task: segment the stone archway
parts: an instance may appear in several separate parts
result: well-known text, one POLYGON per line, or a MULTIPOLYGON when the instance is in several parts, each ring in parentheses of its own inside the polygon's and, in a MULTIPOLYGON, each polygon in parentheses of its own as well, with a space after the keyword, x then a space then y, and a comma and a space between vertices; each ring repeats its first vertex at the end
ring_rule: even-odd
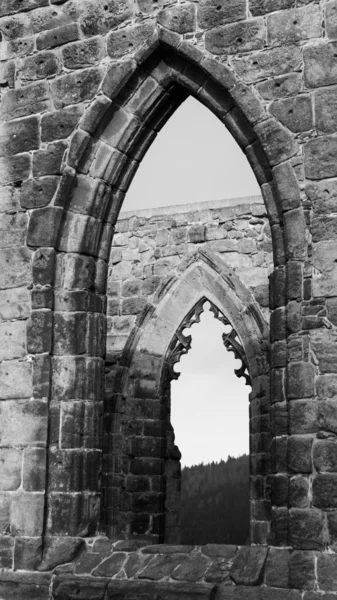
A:
MULTIPOLYGON (((159 129, 187 93, 192 93, 221 119, 244 150, 260 183, 268 211, 273 237, 275 270, 272 276, 272 355, 273 425, 272 466, 264 465, 276 487, 281 484, 283 496, 274 503, 272 527, 274 544, 298 543, 298 532, 311 516, 322 534, 323 512, 291 506, 289 513, 287 444, 289 431, 295 436, 302 433, 293 411, 288 419, 295 424, 285 428, 287 417, 286 393, 293 400, 314 397, 312 355, 298 335, 301 325, 300 301, 311 296, 311 268, 307 258, 306 224, 297 179, 302 177, 302 161, 293 125, 282 113, 271 116, 253 86, 246 85, 227 57, 225 48, 209 45, 216 32, 206 23, 205 43, 191 43, 174 24, 177 16, 185 14, 185 5, 178 5, 171 20, 171 8, 155 23, 152 36, 142 35, 121 61, 117 51, 81 76, 76 73, 58 75, 54 68, 55 82, 45 81, 5 90, 2 110, 5 126, 6 157, 2 160, 4 185, 15 183, 5 197, 9 205, 20 194, 21 207, 32 212, 25 214, 23 230, 29 219, 28 236, 23 246, 13 251, 13 274, 7 272, 11 254, 5 251, 6 275, 5 285, 33 285, 32 304, 27 339, 28 360, 6 364, 3 370, 4 396, 7 402, 24 397, 24 409, 40 426, 38 443, 50 452, 44 463, 44 451, 32 453, 26 472, 40 472, 39 482, 13 498, 16 516, 29 506, 29 527, 18 518, 21 556, 35 555, 29 564, 35 568, 40 556, 42 538, 46 549, 53 535, 56 540, 91 535, 97 531, 100 511, 100 487, 99 476, 102 453, 100 422, 103 406, 106 270, 113 229, 126 190, 141 158, 159 129), (46 132, 51 122, 54 127, 67 116, 70 139, 64 163, 50 174, 50 163, 42 169, 45 147, 40 148, 40 128, 43 140, 50 141, 46 132), (27 117, 28 134, 19 149, 12 129, 14 120, 27 117), (81 111, 62 109, 83 101, 90 103, 81 111), (289 332, 294 336, 291 347, 286 355, 286 337, 289 332), (85 476, 73 479, 74 463, 85 476), (287 360, 290 361, 286 390, 284 385, 287 360)), ((252 34, 258 49, 262 47, 263 17, 246 20, 242 14, 234 28, 243 28, 245 35, 238 35, 231 50, 233 57, 250 50, 246 35, 252 34)), ((27 15, 23 13, 18 35, 30 32, 38 38, 38 47, 72 42, 78 35, 77 24, 64 31, 49 32, 36 34, 27 15)), ((316 141, 310 140, 306 149, 306 175, 318 179, 320 166, 324 177, 335 176, 334 168, 315 164, 312 173, 307 173, 315 161, 316 141)), ((92 36, 79 9, 75 14, 85 35, 92 36)), ((16 470, 22 465, 23 451, 15 449, 16 470)), ((315 255, 316 264, 324 271, 319 247, 315 255)), ((13 558, 14 541, 8 545, 9 561, 13 558)), ((314 87, 319 84, 310 74, 308 81, 314 87)), ((194 15, 197 8, 193 3, 187 7, 194 15)), ((5 17, 13 12, 5 3, 5 17)), ((11 424, 15 412, 7 408, 11 424)), ((302 34, 295 31, 295 46, 302 34)), ((145 31, 134 29, 121 36, 145 31)), ((320 243, 320 228, 314 239, 320 243)), ((292 439, 293 447, 302 440, 292 439)), ((307 8, 297 9, 302 16, 307 8)))
POLYGON ((172 504, 179 469, 178 456, 172 438, 172 427, 170 423, 170 382, 174 375, 172 366, 189 345, 182 331, 198 318, 205 301, 210 301, 216 317, 230 323, 242 345, 242 354, 253 388, 250 397, 251 486, 261 490, 251 498, 252 541, 266 542, 270 533, 270 518, 269 493, 266 468, 259 465, 270 463, 271 432, 268 418, 270 402, 269 391, 269 329, 261 314, 259 307, 248 290, 225 262, 210 250, 198 249, 185 257, 177 266, 174 274, 158 288, 152 304, 147 305, 130 335, 121 359, 113 396, 107 401, 105 429, 109 442, 105 448, 104 476, 108 486, 103 492, 105 500, 106 530, 114 538, 136 534, 171 543, 179 543, 179 501, 172 504), (264 392, 263 396, 255 390, 262 388, 264 392))
MULTIPOLYGON (((74 422, 75 412, 68 415, 63 403, 75 399, 74 411, 81 405, 82 414, 91 414, 90 424, 98 423, 102 409, 101 394, 104 366, 104 325, 102 296, 105 292, 106 266, 114 224, 126 190, 141 158, 156 132, 186 95, 185 89, 194 94, 225 122, 249 158, 264 195, 271 225, 274 250, 275 277, 272 325, 272 340, 279 347, 285 338, 284 319, 284 302, 285 261, 291 260, 296 268, 306 257, 305 224, 291 159, 297 152, 297 145, 287 130, 271 117, 267 119, 255 96, 231 77, 230 71, 213 59, 208 59, 175 36, 161 28, 142 49, 135 61, 113 62, 102 84, 102 93, 84 114, 73 136, 62 180, 53 206, 35 210, 31 218, 28 239, 29 246, 55 246, 57 250, 55 261, 55 250, 38 250, 37 257, 55 265, 55 274, 51 276, 56 283, 56 311, 54 321, 50 416, 50 428, 61 431, 66 419, 74 422), (87 338, 79 342, 77 333, 80 321, 86 322, 87 338), (244 117, 244 107, 258 111, 244 117)), ((80 484, 65 486, 59 479, 58 472, 74 453, 71 439, 65 437, 63 442, 56 438, 56 447, 61 445, 48 468, 53 484, 48 493, 48 515, 45 522, 49 533, 58 536, 70 532, 75 536, 94 532, 99 521, 100 496, 96 476, 85 480, 86 491, 80 484)), ((92 452, 79 450, 79 461, 87 460, 86 472, 97 472, 101 445, 99 429, 89 435, 92 452)), ((283 368, 277 370, 277 376, 285 377, 283 368)))

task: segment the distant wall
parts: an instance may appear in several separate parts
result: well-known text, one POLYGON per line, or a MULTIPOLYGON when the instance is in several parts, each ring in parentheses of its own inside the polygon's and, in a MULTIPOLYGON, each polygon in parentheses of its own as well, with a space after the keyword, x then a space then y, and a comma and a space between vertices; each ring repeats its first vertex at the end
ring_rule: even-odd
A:
POLYGON ((265 318, 269 323, 269 301, 268 274, 272 267, 272 248, 270 230, 265 207, 260 196, 207 202, 127 212, 122 212, 117 223, 110 256, 108 277, 107 362, 116 360, 122 352, 137 317, 165 279, 173 274, 181 259, 196 248, 208 248, 222 258, 253 294, 265 318))

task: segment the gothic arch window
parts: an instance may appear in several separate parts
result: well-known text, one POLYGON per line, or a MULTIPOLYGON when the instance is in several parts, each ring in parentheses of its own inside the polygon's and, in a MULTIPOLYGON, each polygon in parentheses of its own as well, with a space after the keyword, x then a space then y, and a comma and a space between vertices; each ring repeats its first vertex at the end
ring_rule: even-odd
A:
MULTIPOLYGON (((215 316, 231 330, 223 338, 224 346, 242 361, 236 375, 254 386, 264 379, 269 362, 268 328, 252 296, 224 262, 210 251, 196 250, 180 262, 190 264, 185 268, 176 268, 176 273, 163 282, 152 305, 145 308, 130 336, 116 372, 115 391, 108 403, 106 418, 110 428, 112 445, 106 447, 105 480, 111 488, 106 490, 106 498, 115 497, 115 502, 108 506, 106 525, 107 533, 112 537, 139 535, 170 543, 178 543, 180 538, 179 523, 180 506, 176 483, 180 475, 180 454, 174 443, 173 431, 170 421, 170 382, 177 376, 173 367, 190 346, 190 338, 184 331, 198 320, 207 300, 215 316), (111 459, 115 463, 111 470, 111 459)), ((251 435, 256 448, 252 454, 253 464, 251 472, 252 482, 266 480, 259 468, 259 461, 269 453, 269 448, 255 445, 260 434, 257 423, 260 408, 258 395, 251 391, 250 402, 254 407, 251 416, 251 435)), ((262 484, 259 500, 266 502, 267 486, 262 484)), ((268 530, 268 515, 264 521, 268 530)), ((252 497, 252 508, 257 499, 252 497)))

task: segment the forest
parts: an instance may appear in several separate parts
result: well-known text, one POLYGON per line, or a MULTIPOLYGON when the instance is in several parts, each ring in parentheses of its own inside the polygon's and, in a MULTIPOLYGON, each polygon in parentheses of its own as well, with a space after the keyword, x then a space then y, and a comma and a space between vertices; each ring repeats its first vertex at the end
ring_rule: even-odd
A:
POLYGON ((181 543, 198 545, 210 543, 233 544, 249 544, 249 458, 246 454, 236 458, 230 457, 225 461, 215 462, 182 468, 182 499, 181 522, 181 543))

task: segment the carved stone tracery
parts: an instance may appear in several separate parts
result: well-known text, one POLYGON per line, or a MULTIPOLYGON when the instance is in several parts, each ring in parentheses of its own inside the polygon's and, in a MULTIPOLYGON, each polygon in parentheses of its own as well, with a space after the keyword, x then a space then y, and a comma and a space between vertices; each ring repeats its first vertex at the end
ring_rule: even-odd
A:
POLYGON ((206 302, 210 303, 210 310, 217 319, 226 326, 231 326, 230 332, 222 334, 223 343, 226 349, 234 354, 235 358, 241 360, 242 366, 233 370, 238 377, 244 377, 247 385, 251 385, 247 361, 244 349, 239 340, 238 334, 226 316, 207 298, 203 297, 197 303, 188 313, 175 333, 169 347, 165 361, 166 367, 164 376, 165 380, 164 384, 170 383, 170 381, 179 379, 180 374, 174 370, 175 364, 179 362, 182 355, 187 354, 191 347, 192 339, 191 335, 185 335, 183 331, 190 328, 193 324, 200 322, 200 317, 203 311, 206 302))

